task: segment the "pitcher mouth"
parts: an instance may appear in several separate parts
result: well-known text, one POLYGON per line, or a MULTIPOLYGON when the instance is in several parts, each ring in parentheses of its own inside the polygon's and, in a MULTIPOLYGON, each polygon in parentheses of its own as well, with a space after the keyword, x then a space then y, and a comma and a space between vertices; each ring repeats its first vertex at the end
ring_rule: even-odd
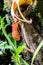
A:
MULTIPOLYGON (((19 21, 26 22, 30 24, 32 23, 32 19, 30 17, 30 20, 27 20, 24 16, 20 9, 20 5, 24 4, 25 2, 25 4, 27 3, 23 0, 13 0, 12 6, 11 9, 11 14, 14 20, 18 19, 19 21), (21 18, 17 16, 15 12, 16 8, 17 8, 21 17, 21 18), (21 1, 24 1, 24 3, 19 2, 21 1)), ((27 4, 30 5, 28 4, 32 5, 33 4, 32 0, 31 1, 31 2, 27 4)))

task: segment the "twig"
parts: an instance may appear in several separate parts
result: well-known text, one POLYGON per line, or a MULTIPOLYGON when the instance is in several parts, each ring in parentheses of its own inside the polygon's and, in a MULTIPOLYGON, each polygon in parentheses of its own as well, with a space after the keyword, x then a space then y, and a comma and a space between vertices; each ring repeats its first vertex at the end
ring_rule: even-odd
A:
POLYGON ((26 50, 31 53, 33 53, 33 51, 27 47, 26 50))

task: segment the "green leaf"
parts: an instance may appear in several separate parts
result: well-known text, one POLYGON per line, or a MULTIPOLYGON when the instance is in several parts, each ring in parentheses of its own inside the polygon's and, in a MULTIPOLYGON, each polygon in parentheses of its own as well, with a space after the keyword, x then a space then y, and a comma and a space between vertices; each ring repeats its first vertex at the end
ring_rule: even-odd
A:
POLYGON ((0 31, 1 29, 1 19, 2 19, 0 15, 0 31))
POLYGON ((21 58, 21 61, 23 65, 29 65, 25 60, 21 58))
POLYGON ((12 46, 8 45, 7 42, 2 42, 4 41, 0 42, 1 44, 0 45, 0 49, 6 50, 7 49, 13 49, 12 46))
POLYGON ((43 41, 41 41, 41 42, 37 48, 32 58, 32 60, 31 65, 33 65, 33 63, 38 53, 43 45, 43 41))
POLYGON ((6 13, 6 16, 5 16, 7 24, 6 23, 5 28, 10 25, 10 20, 8 15, 6 13))
POLYGON ((1 20, 1 15, 0 17, 0 22, 1 20))
POLYGON ((18 55, 23 51, 26 46, 25 42, 23 45, 18 47, 17 50, 17 55, 18 55))
POLYGON ((0 31, 1 29, 1 24, 0 26, 0 31))
POLYGON ((0 55, 3 55, 2 51, 0 51, 0 55))
POLYGON ((0 41, 0 47, 6 44, 7 42, 0 41))
POLYGON ((7 0, 4 0, 4 5, 3 10, 5 10, 6 9, 8 5, 7 4, 7 0))
POLYGON ((7 24, 11 25, 10 24, 10 20, 8 15, 4 16, 6 17, 7 24))

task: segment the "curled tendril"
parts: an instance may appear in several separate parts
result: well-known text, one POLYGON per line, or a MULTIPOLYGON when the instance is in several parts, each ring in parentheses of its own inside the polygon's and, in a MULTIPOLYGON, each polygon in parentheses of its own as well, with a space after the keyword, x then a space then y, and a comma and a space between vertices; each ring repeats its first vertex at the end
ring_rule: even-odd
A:
POLYGON ((28 20, 25 18, 20 9, 19 4, 19 0, 17 6, 18 4, 18 10, 20 14, 24 21, 30 24, 32 23, 32 19, 28 20))
POLYGON ((19 4, 19 0, 17 0, 17 2, 14 0, 12 4, 11 10, 11 14, 14 20, 15 20, 15 16, 17 20, 18 18, 19 21, 26 22, 30 24, 32 23, 32 19, 28 20, 25 18, 20 9, 19 4), (18 10, 22 18, 22 19, 18 17, 15 13, 13 9, 14 3, 15 1, 17 4, 18 10))

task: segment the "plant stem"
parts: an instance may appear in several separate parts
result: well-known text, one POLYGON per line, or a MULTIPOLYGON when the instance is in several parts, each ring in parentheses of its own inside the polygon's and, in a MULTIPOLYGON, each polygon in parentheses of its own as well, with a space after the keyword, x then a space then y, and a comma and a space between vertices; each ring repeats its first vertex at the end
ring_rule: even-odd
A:
POLYGON ((7 40, 8 40, 10 46, 11 45, 14 49, 16 53, 16 50, 12 42, 8 36, 5 30, 4 25, 4 18, 6 17, 3 17, 1 21, 1 25, 3 33, 7 40))
MULTIPOLYGON (((7 40, 8 40, 10 46, 11 45, 13 47, 15 52, 16 52, 16 50, 12 42, 8 36, 5 30, 4 25, 4 18, 6 17, 3 17, 1 21, 1 25, 3 33, 7 40)), ((17 57, 17 61, 15 61, 19 64, 17 65, 21 65, 20 61, 19 63, 18 55, 17 57)), ((25 65, 28 65, 28 63, 26 63, 22 58, 22 62, 23 61, 25 65)), ((16 59, 15 56, 16 58, 15 54, 11 51, 12 52, 12 56, 13 54, 15 59, 14 60, 16 59)))
POLYGON ((33 65, 33 63, 38 53, 43 45, 43 40, 42 40, 35 52, 32 58, 32 60, 31 65, 33 65))

